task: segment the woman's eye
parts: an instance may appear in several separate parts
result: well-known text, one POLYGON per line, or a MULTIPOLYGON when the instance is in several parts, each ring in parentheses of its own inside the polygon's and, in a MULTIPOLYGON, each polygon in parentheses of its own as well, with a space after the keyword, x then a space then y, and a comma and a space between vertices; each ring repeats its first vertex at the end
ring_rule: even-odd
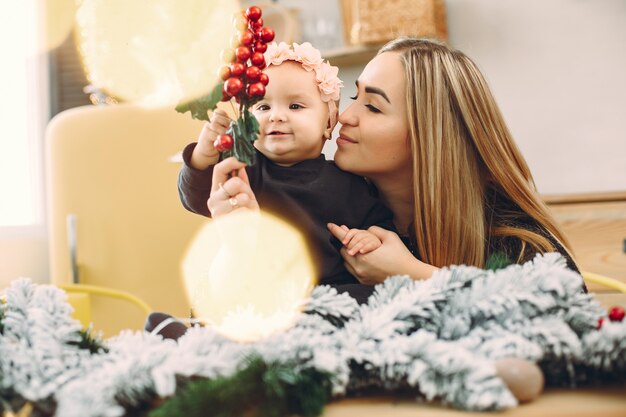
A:
POLYGON ((356 100, 358 97, 359 96, 355 94, 353 97, 348 97, 352 100, 356 100))
POLYGON ((376 113, 381 113, 381 111, 377 108, 374 106, 370 104, 367 104, 366 106, 371 112, 376 113))
POLYGON ((299 104, 297 104, 293 103, 295 104, 290 104, 289 109, 293 110, 297 110, 302 108, 304 107, 299 104))

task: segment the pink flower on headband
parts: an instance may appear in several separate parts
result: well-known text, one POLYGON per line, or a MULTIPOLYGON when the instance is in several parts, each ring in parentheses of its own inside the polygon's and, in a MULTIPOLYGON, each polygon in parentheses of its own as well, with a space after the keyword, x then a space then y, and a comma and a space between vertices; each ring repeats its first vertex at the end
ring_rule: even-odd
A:
POLYGON ((338 77, 338 67, 332 66, 327 62, 323 61, 320 51, 313 47, 310 43, 306 42, 300 45, 296 43, 293 44, 293 51, 289 45, 284 42, 277 44, 274 42, 269 44, 264 56, 266 61, 267 66, 274 65, 279 65, 287 60, 299 62, 306 71, 314 71, 323 102, 327 102, 339 100, 340 94, 340 90, 343 86, 343 82, 338 77))
POLYGON ((276 42, 273 42, 267 45, 267 49, 264 55, 267 65, 280 65, 283 61, 288 60, 294 60, 295 56, 293 52, 288 44, 284 42, 280 42, 280 44, 276 44, 276 42))
POLYGON ((314 70, 323 62, 320 51, 312 46, 308 41, 300 45, 296 43, 293 44, 293 51, 298 61, 302 63, 303 68, 309 71, 314 70))
POLYGON ((332 66, 327 62, 322 62, 315 71, 316 73, 316 79, 319 83, 318 86, 320 90, 322 99, 324 101, 334 100, 335 101, 340 99, 340 88, 343 87, 343 82, 338 77, 338 67, 332 66))

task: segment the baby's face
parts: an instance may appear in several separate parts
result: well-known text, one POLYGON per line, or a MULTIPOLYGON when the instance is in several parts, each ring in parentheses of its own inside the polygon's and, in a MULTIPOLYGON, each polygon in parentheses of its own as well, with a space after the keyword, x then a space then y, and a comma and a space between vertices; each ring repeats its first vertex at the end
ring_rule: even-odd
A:
POLYGON ((288 166, 304 160, 317 158, 320 154, 325 140, 324 133, 328 126, 329 112, 327 103, 322 101, 313 70, 307 72, 298 62, 286 61, 277 66, 271 66, 265 70, 270 79, 264 98, 254 106, 253 112, 260 124, 260 134, 254 146, 269 159, 278 164, 288 166))

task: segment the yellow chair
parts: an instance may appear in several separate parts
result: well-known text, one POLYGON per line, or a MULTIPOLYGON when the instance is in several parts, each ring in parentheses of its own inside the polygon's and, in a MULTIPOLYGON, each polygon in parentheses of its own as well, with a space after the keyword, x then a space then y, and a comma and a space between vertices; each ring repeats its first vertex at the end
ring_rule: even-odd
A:
POLYGON ((586 271, 582 271, 582 275, 584 280, 587 284, 592 283, 600 285, 618 291, 616 292, 597 292, 593 293, 595 300, 599 302, 601 306, 607 310, 615 306, 621 306, 626 308, 626 284, 616 279, 607 277, 599 274, 586 271))
MULTIPOLYGON (((76 283, 105 288, 133 294, 157 310, 184 317, 189 315, 189 306, 182 283, 181 262, 189 242, 206 219, 185 210, 180 203, 177 190, 177 178, 181 163, 173 157, 198 136, 203 124, 186 114, 177 113, 173 108, 147 109, 129 104, 106 106, 85 106, 64 111, 51 119, 46 132, 46 173, 48 202, 47 211, 51 283, 58 285, 76 283)), ((142 310, 107 297, 93 297, 89 302, 94 321, 105 336, 112 336, 122 328, 140 328, 146 317, 142 310)))
POLYGON ((605 286, 626 294, 626 284, 618 280, 604 276, 600 274, 584 271, 582 271, 582 275, 585 282, 589 283, 589 282, 605 286))
MULTIPOLYGON (((56 286, 67 292, 68 296, 68 301, 74 309, 73 317, 80 321, 84 328, 86 328, 93 323, 92 315, 91 296, 110 297, 128 302, 136 306, 145 317, 153 311, 149 305, 139 298, 127 292, 92 285, 72 284, 61 284, 56 286)), ((127 328, 121 322, 122 328, 127 328)))

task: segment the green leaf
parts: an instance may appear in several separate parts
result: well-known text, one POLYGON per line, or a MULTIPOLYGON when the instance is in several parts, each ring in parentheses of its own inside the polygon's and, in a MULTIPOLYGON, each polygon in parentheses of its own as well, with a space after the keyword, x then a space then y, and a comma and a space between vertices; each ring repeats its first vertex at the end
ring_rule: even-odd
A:
POLYGON ((246 109, 245 108, 244 114, 245 128, 247 133, 247 137, 250 141, 252 143, 255 141, 260 131, 260 126, 255 116, 246 109))
POLYGON ((485 270, 496 270, 504 268, 512 264, 512 262, 507 256, 504 252, 494 252, 488 257, 485 263, 485 270))
POLYGON ((302 369, 291 363, 266 363, 261 357, 251 356, 244 360, 234 374, 209 380, 205 379, 190 382, 176 392, 176 396, 171 398, 149 413, 149 417, 165 417, 174 416, 199 417, 209 414, 214 417, 222 417, 249 414, 261 417, 280 417, 297 414, 307 417, 315 417, 321 414, 325 405, 331 398, 331 374, 313 369, 302 369))
POLYGON ((254 149, 251 144, 248 132, 246 130, 246 123, 245 118, 240 117, 232 126, 233 128, 233 137, 234 141, 233 152, 235 157, 240 161, 248 165, 252 164, 254 153, 254 149))
POLYGON ((91 328, 87 328, 89 329, 79 331, 80 340, 75 342, 70 342, 67 344, 77 346, 81 349, 89 350, 89 352, 93 354, 101 352, 106 353, 108 352, 108 348, 105 347, 102 342, 98 337, 93 335, 91 328))
POLYGON ((187 102, 179 103, 176 107, 176 111, 183 113, 190 111, 193 119, 209 121, 208 112, 214 110, 216 107, 218 102, 222 99, 223 81, 217 83, 209 94, 187 102))

